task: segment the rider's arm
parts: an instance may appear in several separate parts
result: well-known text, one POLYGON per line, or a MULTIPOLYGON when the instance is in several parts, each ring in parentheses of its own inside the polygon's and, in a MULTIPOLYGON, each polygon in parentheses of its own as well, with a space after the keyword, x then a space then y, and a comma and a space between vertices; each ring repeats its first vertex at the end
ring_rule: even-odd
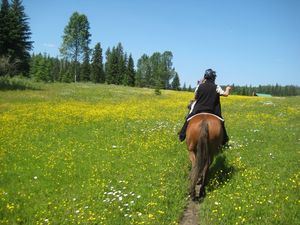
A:
POLYGON ((229 86, 227 86, 224 93, 223 92, 223 96, 227 97, 230 93, 231 87, 229 86))
POLYGON ((226 87, 225 92, 218 84, 217 88, 216 92, 217 90, 217 94, 218 93, 222 96, 227 97, 230 93, 231 87, 229 86, 226 87))

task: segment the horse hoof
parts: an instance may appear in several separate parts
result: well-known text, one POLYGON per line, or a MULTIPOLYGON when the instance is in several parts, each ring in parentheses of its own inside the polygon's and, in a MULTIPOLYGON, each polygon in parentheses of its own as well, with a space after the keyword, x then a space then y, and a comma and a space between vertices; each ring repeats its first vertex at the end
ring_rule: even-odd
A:
POLYGON ((199 194, 200 199, 201 198, 203 198, 207 195, 206 194, 205 190, 201 190, 199 194))
POLYGON ((200 201, 199 200, 199 198, 195 196, 190 198, 192 199, 191 200, 194 202, 200 201))

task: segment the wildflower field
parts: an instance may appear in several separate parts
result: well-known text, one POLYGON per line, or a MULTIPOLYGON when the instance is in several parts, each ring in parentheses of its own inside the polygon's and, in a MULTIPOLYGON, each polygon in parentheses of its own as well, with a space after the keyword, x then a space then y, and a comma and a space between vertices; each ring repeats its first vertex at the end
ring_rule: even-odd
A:
MULTIPOLYGON (((156 224, 178 224, 187 203, 188 176, 190 168, 186 145, 178 141, 177 134, 182 125, 187 111, 186 106, 194 93, 167 91, 162 91, 162 95, 155 95, 154 90, 108 85, 80 84, 34 84, 35 88, 23 90, 12 90, 0 91, 0 224, 156 224)), ((206 198, 200 205, 199 218, 201 224, 299 224, 300 199, 299 195, 300 97, 282 98, 266 98, 231 96, 221 99, 223 113, 230 138, 230 147, 224 150, 216 159, 211 168, 206 198)))

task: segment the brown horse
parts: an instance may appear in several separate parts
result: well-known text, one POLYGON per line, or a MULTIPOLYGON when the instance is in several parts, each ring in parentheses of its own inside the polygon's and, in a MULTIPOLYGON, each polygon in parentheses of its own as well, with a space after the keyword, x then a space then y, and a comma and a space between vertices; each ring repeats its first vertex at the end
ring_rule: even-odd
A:
POLYGON ((223 138, 222 119, 212 114, 206 113, 199 113, 190 118, 186 134, 186 141, 189 152, 189 157, 192 163, 192 167, 190 177, 191 181, 190 186, 190 195, 193 200, 197 199, 196 198, 196 183, 200 184, 200 191, 199 197, 204 197, 205 193, 205 188, 204 186, 206 181, 209 168, 212 162, 214 157, 218 152, 220 148, 223 138))

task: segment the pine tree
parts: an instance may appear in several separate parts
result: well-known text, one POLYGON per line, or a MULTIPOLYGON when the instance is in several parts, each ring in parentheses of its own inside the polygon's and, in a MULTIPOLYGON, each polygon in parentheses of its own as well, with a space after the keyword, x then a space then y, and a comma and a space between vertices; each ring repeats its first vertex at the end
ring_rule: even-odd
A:
POLYGON ((130 54, 128 59, 127 68, 126 76, 127 78, 127 85, 132 86, 134 86, 135 82, 135 77, 134 62, 131 54, 130 54))
POLYGON ((89 51, 87 47, 84 51, 83 62, 81 66, 80 73, 80 80, 83 81, 89 81, 90 79, 90 68, 89 51))
POLYGON ((118 64, 119 60, 117 49, 114 47, 113 47, 111 52, 108 57, 107 68, 107 80, 108 84, 119 84, 119 62, 118 64))
POLYGON ((52 58, 50 59, 51 63, 51 73, 52 81, 59 81, 60 64, 60 62, 58 58, 52 58))
POLYGON ((119 63, 120 69, 119 67, 120 80, 121 78, 120 84, 127 86, 128 86, 129 79, 128 76, 127 72, 128 58, 128 57, 126 52, 120 59, 119 63))
POLYGON ((9 51, 11 51, 10 31, 12 28, 11 18, 10 7, 8 0, 2 0, 2 2, 0 12, 0 55, 1 57, 5 57, 8 56, 9 51))
POLYGON ((179 78, 178 73, 175 73, 175 75, 171 84, 172 89, 175 90, 180 90, 180 82, 179 78))
POLYGON ((72 70, 74 70, 74 66, 71 65, 75 63, 72 63, 65 59, 61 59, 60 64, 60 81, 68 83, 72 82, 72 75, 74 71, 72 70))
POLYGON ((117 47, 113 47, 112 50, 108 49, 106 53, 106 61, 105 68, 106 80, 108 84, 116 84, 118 85, 123 83, 123 79, 124 75, 126 72, 126 57, 123 51, 123 48, 120 42, 117 47))
POLYGON ((116 84, 122 84, 122 82, 124 78, 126 71, 126 65, 127 57, 124 53, 123 47, 121 43, 118 43, 117 47, 116 48, 116 62, 117 70, 115 76, 116 76, 115 83, 116 84))
POLYGON ((185 82, 182 89, 183 91, 187 91, 186 84, 185 82))
POLYGON ((30 41, 31 32, 27 21, 28 19, 24 11, 21 0, 13 0, 11 7, 7 0, 2 1, 0 16, 0 57, 4 57, 8 58, 10 63, 14 65, 16 72, 14 73, 21 73, 28 76, 29 68, 29 64, 30 56, 29 52, 32 48, 32 41, 30 41))
POLYGON ((30 28, 27 21, 28 19, 24 11, 24 7, 22 6, 22 2, 19 0, 13 0, 11 9, 12 11, 13 24, 14 30, 11 30, 10 35, 10 37, 14 44, 13 50, 14 50, 13 58, 15 59, 19 59, 20 61, 19 72, 24 74, 28 74, 29 70, 29 64, 30 56, 29 52, 32 48, 32 46, 33 42, 29 40, 31 35, 30 28))
POLYGON ((46 55, 47 54, 41 55, 43 54, 40 54, 36 55, 32 55, 30 63, 30 76, 36 80, 37 81, 49 82, 53 82, 54 81, 54 77, 52 73, 52 68, 53 70, 52 63, 52 59, 51 57, 46 55))
POLYGON ((95 46, 92 57, 91 70, 91 81, 93 81, 95 83, 104 83, 105 81, 105 74, 103 68, 103 64, 102 49, 100 43, 97 43, 95 46))
POLYGON ((111 48, 108 48, 105 53, 106 57, 105 67, 105 71, 106 79, 105 79, 108 84, 111 84, 112 82, 112 77, 111 73, 112 75, 111 68, 111 57, 112 53, 110 49, 111 48))

